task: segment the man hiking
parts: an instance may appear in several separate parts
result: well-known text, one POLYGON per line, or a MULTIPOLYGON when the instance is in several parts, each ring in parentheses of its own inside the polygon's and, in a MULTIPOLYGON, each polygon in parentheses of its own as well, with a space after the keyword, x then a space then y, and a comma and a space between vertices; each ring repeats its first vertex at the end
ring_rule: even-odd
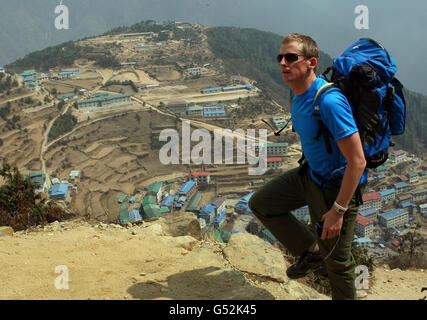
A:
POLYGON ((295 279, 305 276, 309 271, 325 264, 332 289, 332 299, 357 299, 355 284, 355 260, 351 253, 354 229, 359 204, 355 195, 356 189, 362 190, 367 177, 366 162, 358 130, 348 100, 338 89, 332 88, 327 94, 316 97, 318 90, 328 82, 315 74, 318 65, 319 51, 316 42, 307 35, 293 33, 283 39, 278 61, 282 72, 282 77, 291 89, 291 113, 293 128, 299 135, 305 159, 300 167, 288 171, 273 179, 254 193, 249 202, 249 207, 255 215, 294 256, 299 256, 298 262, 287 269, 288 278, 295 279), (318 237, 292 215, 291 211, 299 208, 308 204, 312 224, 324 225, 318 237), (320 114, 320 119, 329 131, 329 135, 319 137, 320 120, 312 114, 316 107, 320 114), (325 147, 326 138, 330 146, 331 153, 325 147))

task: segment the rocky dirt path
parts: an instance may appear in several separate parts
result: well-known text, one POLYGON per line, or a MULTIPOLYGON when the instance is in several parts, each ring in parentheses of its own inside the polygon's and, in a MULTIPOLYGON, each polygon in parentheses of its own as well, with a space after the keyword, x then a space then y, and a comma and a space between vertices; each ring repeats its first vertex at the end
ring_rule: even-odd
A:
MULTIPOLYGON (((29 231, 0 236, 0 260, 2 265, 0 299, 80 299, 116 299, 181 300, 231 299, 260 300, 331 299, 326 296, 299 282, 287 279, 285 272, 288 265, 280 251, 255 236, 239 233, 232 236, 228 244, 220 244, 201 237, 198 223, 193 214, 166 216, 154 221, 127 228, 112 224, 91 223, 78 219, 60 223, 56 222, 45 227, 36 228, 29 231)), ((420 289, 426 279, 424 271, 389 271, 379 267, 373 274, 375 281, 363 299, 421 299, 420 289)))

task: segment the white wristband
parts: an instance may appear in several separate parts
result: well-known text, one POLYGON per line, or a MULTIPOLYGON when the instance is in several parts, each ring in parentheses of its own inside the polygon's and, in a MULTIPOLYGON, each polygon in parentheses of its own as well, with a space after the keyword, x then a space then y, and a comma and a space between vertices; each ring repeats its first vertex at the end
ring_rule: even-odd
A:
POLYGON ((343 207, 340 205, 335 201, 333 207, 339 212, 337 213, 343 214, 349 209, 344 207, 343 207))

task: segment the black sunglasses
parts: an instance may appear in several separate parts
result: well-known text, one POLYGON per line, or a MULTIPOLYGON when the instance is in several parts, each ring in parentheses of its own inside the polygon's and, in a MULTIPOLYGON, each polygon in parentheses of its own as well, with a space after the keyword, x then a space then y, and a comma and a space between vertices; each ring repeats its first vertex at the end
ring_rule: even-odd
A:
POLYGON ((299 56, 304 56, 304 55, 293 53, 288 53, 284 54, 281 54, 277 55, 277 60, 280 64, 284 57, 285 59, 288 63, 289 63, 297 61, 299 56))

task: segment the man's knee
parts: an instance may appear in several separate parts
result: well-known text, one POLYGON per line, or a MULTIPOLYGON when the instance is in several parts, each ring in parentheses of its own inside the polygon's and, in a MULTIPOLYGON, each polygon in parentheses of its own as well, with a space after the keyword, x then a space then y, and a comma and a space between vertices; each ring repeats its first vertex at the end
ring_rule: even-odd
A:
POLYGON ((251 197, 248 202, 248 205, 251 211, 257 216, 260 214, 261 214, 262 209, 262 200, 260 196, 259 197, 259 193, 257 190, 251 197))

